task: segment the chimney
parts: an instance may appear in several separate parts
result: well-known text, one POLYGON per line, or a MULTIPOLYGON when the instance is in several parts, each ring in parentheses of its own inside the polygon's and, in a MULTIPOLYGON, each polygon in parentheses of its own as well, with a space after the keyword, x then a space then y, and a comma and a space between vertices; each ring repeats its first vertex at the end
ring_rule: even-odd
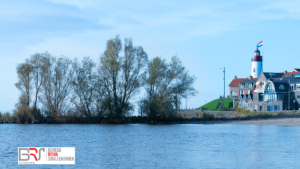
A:
POLYGON ((250 75, 249 78, 250 79, 254 78, 250 75))
POLYGON ((237 79, 237 76, 235 74, 234 79, 237 79))
POLYGON ((286 71, 285 69, 284 74, 287 74, 287 70, 286 71))

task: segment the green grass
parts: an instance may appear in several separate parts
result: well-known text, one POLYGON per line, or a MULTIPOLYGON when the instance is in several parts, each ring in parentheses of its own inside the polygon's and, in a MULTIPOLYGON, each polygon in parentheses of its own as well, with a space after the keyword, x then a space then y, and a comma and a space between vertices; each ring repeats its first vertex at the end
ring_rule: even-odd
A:
POLYGON ((233 100, 235 99, 226 99, 222 104, 224 109, 225 108, 229 109, 233 106, 233 100), (231 102, 232 104, 230 104, 231 102))
MULTIPOLYGON (((206 104, 201 106, 202 107, 200 107, 196 109, 204 108, 204 106, 206 110, 216 111, 220 111, 222 109, 216 109, 217 106, 220 100, 221 99, 216 99, 206 104)), ((228 109, 230 109, 231 108, 233 104, 233 100, 235 99, 226 99, 222 104, 223 106, 221 107, 228 109), (232 104, 230 104, 231 102, 232 104)))
POLYGON ((198 109, 201 108, 205 108, 207 110, 216 111, 220 111, 220 109, 216 109, 216 108, 218 104, 220 99, 216 99, 212 101, 198 108, 198 109))

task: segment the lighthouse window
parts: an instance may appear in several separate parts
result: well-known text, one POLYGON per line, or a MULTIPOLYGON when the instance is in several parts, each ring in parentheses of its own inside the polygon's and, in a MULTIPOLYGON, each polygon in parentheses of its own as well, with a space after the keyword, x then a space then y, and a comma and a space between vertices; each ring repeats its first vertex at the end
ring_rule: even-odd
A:
POLYGON ((255 68, 253 68, 253 72, 255 72, 255 68))

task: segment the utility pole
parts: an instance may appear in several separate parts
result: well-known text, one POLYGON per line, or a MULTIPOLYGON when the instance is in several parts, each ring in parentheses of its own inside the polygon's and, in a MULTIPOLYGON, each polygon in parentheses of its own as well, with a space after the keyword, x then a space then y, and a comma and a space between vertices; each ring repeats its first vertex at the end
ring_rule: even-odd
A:
POLYGON ((224 69, 223 73, 224 71, 224 100, 225 98, 225 66, 224 69))
POLYGON ((220 68, 223 69, 224 76, 223 81, 224 79, 224 94, 223 98, 225 99, 225 66, 224 68, 220 68))

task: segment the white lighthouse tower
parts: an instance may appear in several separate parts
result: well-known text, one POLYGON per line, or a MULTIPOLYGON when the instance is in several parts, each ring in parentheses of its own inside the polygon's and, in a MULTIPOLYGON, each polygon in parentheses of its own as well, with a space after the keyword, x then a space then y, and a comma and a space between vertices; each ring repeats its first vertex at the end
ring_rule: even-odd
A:
POLYGON ((260 56, 260 51, 258 49, 254 51, 255 54, 253 60, 252 58, 252 63, 251 76, 254 78, 258 78, 260 75, 262 71, 263 73, 263 66, 262 62, 263 62, 261 54, 260 56))

